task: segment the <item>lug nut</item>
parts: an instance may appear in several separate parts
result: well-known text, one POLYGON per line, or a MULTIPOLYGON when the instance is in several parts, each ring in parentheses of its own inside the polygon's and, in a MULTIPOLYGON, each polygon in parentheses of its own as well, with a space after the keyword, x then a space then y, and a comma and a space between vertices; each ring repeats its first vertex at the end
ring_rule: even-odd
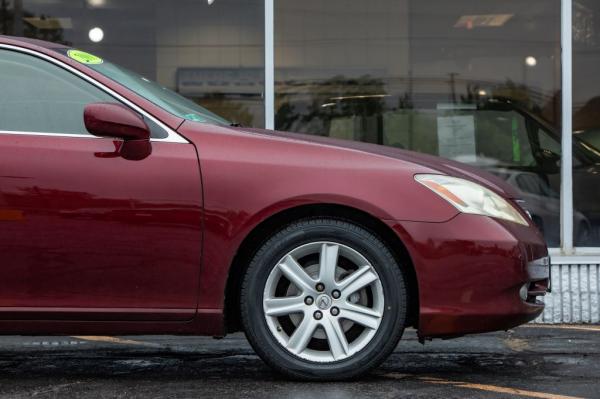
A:
POLYGON ((322 312, 320 311, 315 311, 314 314, 314 318, 317 320, 321 320, 323 316, 322 312))
POLYGON ((307 296, 305 299, 305 304, 308 305, 312 305, 314 301, 314 300, 311 296, 307 296))
POLYGON ((332 293, 332 297, 335 299, 339 299, 341 295, 340 291, 338 290, 334 290, 332 293))
POLYGON ((338 316, 339 314, 339 309, 336 307, 332 307, 330 311, 333 316, 338 316))
POLYGON ((316 290, 320 292, 324 291, 325 289, 325 287, 323 283, 318 283, 316 286, 316 290))

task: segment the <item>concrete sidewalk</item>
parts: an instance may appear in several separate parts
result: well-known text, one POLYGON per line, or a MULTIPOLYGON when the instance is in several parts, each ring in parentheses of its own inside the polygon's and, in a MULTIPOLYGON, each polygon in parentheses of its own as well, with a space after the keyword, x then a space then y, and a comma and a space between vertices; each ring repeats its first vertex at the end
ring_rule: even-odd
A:
POLYGON ((423 346, 418 343, 414 331, 408 331, 391 358, 371 375, 359 381, 340 383, 309 383, 289 382, 276 375, 259 360, 240 333, 221 340, 208 338, 160 336, 112 337, 0 337, 0 397, 85 397, 193 398, 362 398, 368 396, 374 398, 514 398, 525 397, 553 399, 571 397, 600 398, 600 326, 582 325, 578 326, 525 326, 507 332, 476 335, 446 341, 436 340, 423 346))

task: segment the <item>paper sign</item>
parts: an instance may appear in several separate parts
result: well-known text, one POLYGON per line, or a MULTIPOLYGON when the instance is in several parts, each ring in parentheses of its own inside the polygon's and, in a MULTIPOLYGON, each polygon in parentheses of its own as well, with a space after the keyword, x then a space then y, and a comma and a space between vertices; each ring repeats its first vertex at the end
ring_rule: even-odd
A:
POLYGON ((437 124, 438 146, 439 156, 446 158, 459 160, 462 162, 476 162, 475 122, 473 115, 455 115, 451 116, 439 116, 437 119, 437 124))

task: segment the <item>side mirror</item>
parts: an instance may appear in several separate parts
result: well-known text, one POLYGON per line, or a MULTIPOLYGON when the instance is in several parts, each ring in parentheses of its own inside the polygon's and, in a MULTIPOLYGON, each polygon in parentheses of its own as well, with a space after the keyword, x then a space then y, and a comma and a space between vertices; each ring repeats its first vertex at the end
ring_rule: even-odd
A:
MULTIPOLYGON (((116 138, 124 140, 118 147, 114 155, 129 160, 140 160, 146 158, 151 154, 150 129, 140 115, 131 110, 123 105, 115 103, 93 103, 86 105, 84 112, 84 123, 88 132, 96 136, 103 137, 116 138)), ((102 157, 108 157, 107 154, 102 154, 102 157)))
POLYGON ((113 137, 125 140, 148 140, 150 137, 150 130, 142 117, 123 105, 115 103, 93 103, 86 105, 84 112, 84 124, 89 133, 102 137, 113 137))

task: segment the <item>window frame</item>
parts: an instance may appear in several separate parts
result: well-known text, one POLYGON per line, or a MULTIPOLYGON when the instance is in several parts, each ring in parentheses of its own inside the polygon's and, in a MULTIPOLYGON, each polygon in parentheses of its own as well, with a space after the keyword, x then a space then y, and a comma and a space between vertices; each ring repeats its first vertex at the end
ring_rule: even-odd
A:
MULTIPOLYGON (((572 42, 572 31, 573 27, 572 14, 573 0, 561 0, 561 63, 562 67, 561 76, 562 97, 561 101, 562 129, 561 145, 562 143, 561 162, 561 242, 560 255, 574 255, 574 240, 573 221, 574 211, 573 196, 572 133, 572 92, 573 88, 572 69, 573 49, 572 42)), ((600 247, 598 251, 600 254, 600 247)))

